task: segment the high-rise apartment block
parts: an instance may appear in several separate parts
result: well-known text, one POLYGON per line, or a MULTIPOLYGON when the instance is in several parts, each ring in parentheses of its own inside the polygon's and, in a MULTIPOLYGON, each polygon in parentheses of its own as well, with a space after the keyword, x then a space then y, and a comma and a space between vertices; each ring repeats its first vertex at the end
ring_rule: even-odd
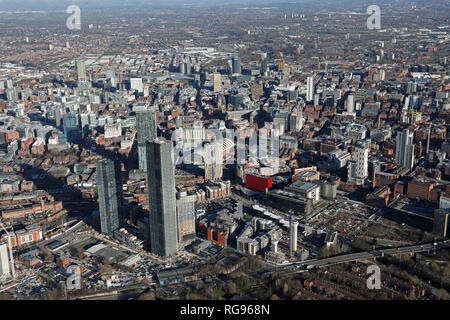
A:
POLYGON ((209 143, 204 145, 203 150, 204 154, 205 170, 205 181, 212 180, 218 180, 222 178, 223 172, 223 158, 222 143, 218 142, 209 143))
POLYGON ((241 67, 239 58, 236 54, 232 59, 232 74, 241 74, 241 67))
POLYGON ((222 89, 222 85, 221 74, 219 73, 214 73, 213 76, 213 89, 215 93, 220 92, 222 89))
POLYGON ((367 141, 357 141, 354 148, 351 158, 353 159, 348 162, 348 182, 358 185, 364 185, 365 180, 368 176, 368 167, 369 147, 367 141))
POLYGON ((314 76, 309 76, 307 79, 307 92, 306 99, 308 102, 313 101, 314 97, 314 76))
POLYGON ((77 78, 78 82, 88 81, 86 73, 86 68, 85 61, 81 60, 78 60, 77 62, 76 60, 77 78))
POLYGON ((1 242, 0 245, 0 276, 9 275, 10 275, 10 261, 8 253, 8 247, 7 242, 1 242))
POLYGON ((147 171, 147 153, 146 142, 155 140, 157 136, 156 115, 154 111, 150 110, 145 110, 136 112, 137 143, 138 151, 139 170, 147 171))
POLYGON ((410 132, 409 129, 405 129, 397 133, 396 144, 395 158, 395 162, 398 166, 406 168, 412 169, 414 165, 414 141, 413 143, 414 132, 410 132))
POLYGON ((177 252, 178 248, 177 211, 176 204, 177 204, 175 182, 175 168, 173 162, 173 149, 172 142, 158 139, 147 143, 147 161, 148 167, 147 171, 148 179, 149 201, 149 220, 150 242, 150 249, 152 253, 163 257, 167 257, 177 252))
POLYGON ((450 234, 448 224, 449 226, 450 215, 450 211, 449 209, 445 209, 439 208, 434 211, 434 217, 433 232, 440 234, 441 236, 448 237, 450 234))
POLYGON ((108 160, 104 159, 97 162, 97 178, 98 198, 100 214, 101 231, 103 234, 112 235, 114 231, 123 226, 125 216, 124 212, 123 199, 121 164, 120 160, 108 160))
POLYGON ((294 220, 292 216, 290 216, 289 225, 289 231, 290 229, 289 236, 289 248, 291 257, 293 255, 294 255, 297 250, 297 245, 298 241, 297 236, 298 238, 298 222, 294 220))
POLYGON ((186 191, 182 191, 177 196, 177 211, 178 233, 178 238, 179 242, 194 239, 196 235, 195 216, 195 208, 196 194, 188 195, 186 191))

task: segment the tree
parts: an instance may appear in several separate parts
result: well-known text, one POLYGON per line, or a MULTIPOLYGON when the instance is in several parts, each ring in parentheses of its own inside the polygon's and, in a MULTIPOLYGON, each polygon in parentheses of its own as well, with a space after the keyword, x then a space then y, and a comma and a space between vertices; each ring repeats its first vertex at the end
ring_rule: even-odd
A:
POLYGON ((443 300, 448 299, 448 294, 446 290, 444 289, 438 289, 435 293, 436 299, 439 300, 443 300))
POLYGON ((224 288, 225 292, 226 293, 232 295, 230 294, 235 294, 237 292, 237 288, 235 283, 232 281, 228 281, 225 286, 224 288))
POLYGON ((289 290, 289 286, 287 282, 286 281, 283 285, 282 291, 283 295, 287 296, 286 295, 288 294, 289 290))
POLYGON ((324 246, 319 250, 318 257, 320 259, 325 258, 331 255, 329 254, 331 253, 327 246, 326 245, 324 246))

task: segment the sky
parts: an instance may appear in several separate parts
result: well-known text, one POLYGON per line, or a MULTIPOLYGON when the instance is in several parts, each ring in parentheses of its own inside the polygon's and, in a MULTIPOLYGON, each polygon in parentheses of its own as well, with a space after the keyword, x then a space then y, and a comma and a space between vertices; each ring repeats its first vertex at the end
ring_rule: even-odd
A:
MULTIPOLYGON (((12 10, 16 9, 25 10, 63 10, 72 4, 78 5, 82 8, 88 8, 129 7, 161 7, 174 6, 179 7, 187 4, 196 5, 239 5, 241 6, 262 4, 267 5, 279 3, 305 3, 309 2, 316 3, 353 3, 366 3, 375 1, 373 0, 0 0, 0 10, 12 10)), ((397 2, 402 1, 406 1, 415 2, 412 0, 375 0, 379 3, 393 1, 397 2)), ((447 1, 445 0, 425 0, 428 1, 447 1)))
POLYGON ((44 10, 52 9, 59 10, 73 4, 78 5, 81 7, 122 7, 139 5, 140 6, 163 6, 167 5, 176 6, 184 6, 185 4, 198 5, 235 4, 260 4, 280 3, 297 2, 320 1, 322 0, 0 0, 0 10, 17 9, 40 10, 44 10))

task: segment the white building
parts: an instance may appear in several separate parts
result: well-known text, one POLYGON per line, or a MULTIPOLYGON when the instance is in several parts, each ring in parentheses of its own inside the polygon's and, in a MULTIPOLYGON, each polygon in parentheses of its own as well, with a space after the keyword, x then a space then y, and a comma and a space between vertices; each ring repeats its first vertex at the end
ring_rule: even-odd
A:
POLYGON ((354 113, 355 103, 355 97, 353 94, 349 94, 346 101, 347 107, 347 113, 352 114, 354 113))
POLYGON ((348 182, 358 185, 363 185, 365 180, 368 176, 368 164, 369 148, 367 144, 358 140, 357 145, 356 144, 352 156, 352 160, 348 162, 348 182))
POLYGON ((328 152, 327 161, 334 164, 337 170, 338 169, 343 168, 351 158, 351 155, 347 151, 339 149, 328 152))
POLYGON ((414 132, 410 132, 409 129, 406 129, 397 133, 396 142, 395 162, 397 166, 412 169, 414 165, 414 144, 413 142, 414 132))
POLYGON ((6 242, 1 242, 0 245, 0 274, 1 276, 6 275, 10 276, 10 263, 8 253, 8 247, 6 242))
POLYGON ((293 220, 291 215, 289 227, 290 233, 289 241, 290 247, 289 245, 290 251, 290 255, 292 255, 297 251, 298 233, 298 222, 293 220))
POLYGON ((441 195, 439 204, 439 208, 441 209, 445 209, 450 208, 450 197, 449 197, 445 195, 441 195))
POLYGON ((108 124, 104 126, 105 134, 105 138, 111 138, 120 137, 122 134, 122 127, 120 122, 116 124, 108 124))
POLYGON ((309 76, 307 79, 307 91, 306 100, 308 101, 312 101, 314 98, 314 76, 309 76))
POLYGON ((143 92, 143 85, 142 78, 130 78, 130 87, 131 91, 134 91, 143 92))
POLYGON ((205 181, 212 180, 218 180, 222 178, 223 172, 223 157, 222 144, 219 140, 218 142, 216 142, 205 144, 203 151, 204 151, 205 175, 205 181))

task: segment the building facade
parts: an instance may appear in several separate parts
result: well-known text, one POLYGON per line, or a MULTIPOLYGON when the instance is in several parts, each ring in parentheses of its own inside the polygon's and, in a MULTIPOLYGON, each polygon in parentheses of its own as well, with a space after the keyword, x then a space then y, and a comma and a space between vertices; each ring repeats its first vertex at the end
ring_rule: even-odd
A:
POLYGON ((119 160, 101 160, 97 162, 97 179, 98 197, 100 216, 101 231, 103 234, 112 235, 114 231, 118 229, 123 225, 124 219, 123 195, 122 184, 121 164, 119 160))
POLYGON ((138 111, 136 114, 136 125, 137 131, 138 149, 138 153, 139 169, 147 172, 147 155, 146 142, 155 140, 157 136, 156 115, 154 111, 148 110, 138 111))
POLYGON ((152 253, 163 257, 167 257, 177 252, 178 248, 177 219, 176 199, 175 176, 175 170, 173 162, 173 147, 171 141, 156 140, 151 142, 147 142, 147 170, 148 178, 149 200, 150 249, 152 253))
POLYGON ((414 165, 414 145, 413 141, 414 133, 409 131, 409 129, 406 129, 397 133, 396 143, 395 162, 398 166, 410 169, 412 169, 414 165))

